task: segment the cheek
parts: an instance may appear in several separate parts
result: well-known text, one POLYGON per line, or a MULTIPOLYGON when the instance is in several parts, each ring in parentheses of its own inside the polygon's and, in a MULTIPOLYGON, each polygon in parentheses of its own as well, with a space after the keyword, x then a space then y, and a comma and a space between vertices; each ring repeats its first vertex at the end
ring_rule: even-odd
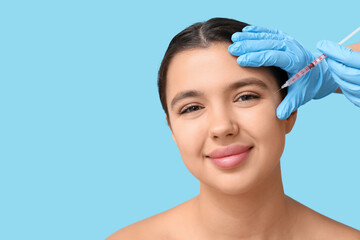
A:
POLYGON ((182 122, 174 122, 173 127, 173 131, 174 139, 176 143, 182 157, 185 162, 187 159, 195 156, 196 157, 203 156, 201 151, 206 133, 205 129, 203 128, 203 124, 201 124, 201 121, 193 120, 194 121, 182 122))
POLYGON ((192 175, 199 179, 200 174, 202 167, 202 161, 198 161, 203 158, 203 151, 204 142, 206 138, 206 131, 200 121, 191 121, 191 124, 187 123, 175 123, 173 129, 173 133, 174 139, 178 148, 183 162, 186 167, 192 175))
POLYGON ((256 135, 259 135, 259 137, 269 137, 274 136, 278 134, 284 134, 284 131, 282 121, 277 118, 275 113, 275 109, 273 107, 269 106, 270 107, 265 107, 257 109, 256 111, 252 111, 245 115, 244 117, 246 121, 247 123, 248 121, 248 129, 252 129, 256 135))
POLYGON ((261 161, 271 159, 277 160, 280 158, 284 148, 285 142, 285 131, 284 124, 283 120, 279 120, 276 116, 276 107, 270 104, 266 105, 260 106, 255 110, 253 109, 246 114, 242 118, 243 122, 246 122, 246 129, 253 140, 255 145, 258 146, 259 154, 259 158, 261 161))

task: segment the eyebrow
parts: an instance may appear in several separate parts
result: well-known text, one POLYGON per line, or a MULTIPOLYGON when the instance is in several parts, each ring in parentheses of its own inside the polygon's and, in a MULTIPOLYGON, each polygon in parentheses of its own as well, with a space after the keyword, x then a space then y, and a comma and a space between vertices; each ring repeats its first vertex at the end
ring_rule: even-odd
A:
POLYGON ((174 105, 179 101, 186 98, 195 97, 203 96, 204 94, 202 92, 193 90, 189 90, 191 91, 186 91, 180 92, 177 94, 176 95, 171 102, 171 107, 172 109, 174 105))
MULTIPOLYGON (((268 85, 264 83, 264 82, 257 78, 252 77, 250 78, 245 78, 235 82, 229 85, 226 90, 227 91, 235 90, 242 87, 251 85, 255 85, 265 90, 269 89, 268 85)), ((184 91, 177 93, 171 102, 171 107, 172 109, 174 105, 181 100, 192 97, 197 97, 205 95, 203 94, 205 93, 195 90, 191 90, 187 91, 184 91)))
POLYGON ((246 86, 251 85, 255 85, 265 90, 269 89, 268 85, 261 80, 257 78, 252 77, 250 78, 246 78, 242 79, 239 81, 233 83, 229 86, 227 90, 233 90, 246 86))

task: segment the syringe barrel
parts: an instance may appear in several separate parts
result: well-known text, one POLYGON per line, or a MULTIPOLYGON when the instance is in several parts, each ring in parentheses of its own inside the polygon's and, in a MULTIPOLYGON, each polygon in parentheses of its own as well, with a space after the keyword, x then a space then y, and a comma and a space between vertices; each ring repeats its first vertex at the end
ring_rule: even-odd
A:
POLYGON ((326 54, 323 54, 321 55, 309 64, 307 67, 310 67, 310 69, 317 65, 328 56, 324 55, 326 54), (312 65, 311 67, 309 66, 312 65))
POLYGON ((308 72, 314 67, 317 65, 327 57, 325 54, 323 54, 321 55, 305 67, 302 69, 297 73, 287 80, 283 86, 281 87, 287 87, 289 86, 304 75, 308 72))

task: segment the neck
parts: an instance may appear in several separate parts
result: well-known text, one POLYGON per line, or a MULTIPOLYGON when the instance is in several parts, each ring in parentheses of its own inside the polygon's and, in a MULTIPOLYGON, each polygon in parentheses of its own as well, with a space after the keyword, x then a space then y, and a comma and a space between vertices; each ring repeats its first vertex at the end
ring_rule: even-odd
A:
POLYGON ((211 234, 208 239, 214 238, 215 239, 284 239, 282 238, 290 239, 290 234, 291 226, 293 222, 290 217, 291 206, 291 200, 284 193, 281 177, 280 164, 269 177, 246 192, 238 195, 233 195, 225 194, 209 186, 202 183, 200 185, 200 193, 195 200, 195 207, 198 220, 203 231, 211 234))

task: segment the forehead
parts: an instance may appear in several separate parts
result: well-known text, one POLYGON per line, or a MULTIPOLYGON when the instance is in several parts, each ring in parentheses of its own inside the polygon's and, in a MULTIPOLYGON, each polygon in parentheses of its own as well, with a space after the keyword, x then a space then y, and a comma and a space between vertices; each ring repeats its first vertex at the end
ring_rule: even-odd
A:
POLYGON ((263 67, 258 68, 244 67, 239 66, 236 61, 236 57, 232 56, 228 51, 228 46, 231 44, 223 43, 216 43, 207 48, 197 48, 183 51, 174 56, 169 66, 167 74, 167 89, 166 87, 167 103, 178 92, 188 90, 199 90, 204 91, 214 89, 221 90, 234 82, 244 78, 256 78, 261 80, 268 86, 270 90, 276 91, 278 87, 276 80, 269 70, 263 67))

